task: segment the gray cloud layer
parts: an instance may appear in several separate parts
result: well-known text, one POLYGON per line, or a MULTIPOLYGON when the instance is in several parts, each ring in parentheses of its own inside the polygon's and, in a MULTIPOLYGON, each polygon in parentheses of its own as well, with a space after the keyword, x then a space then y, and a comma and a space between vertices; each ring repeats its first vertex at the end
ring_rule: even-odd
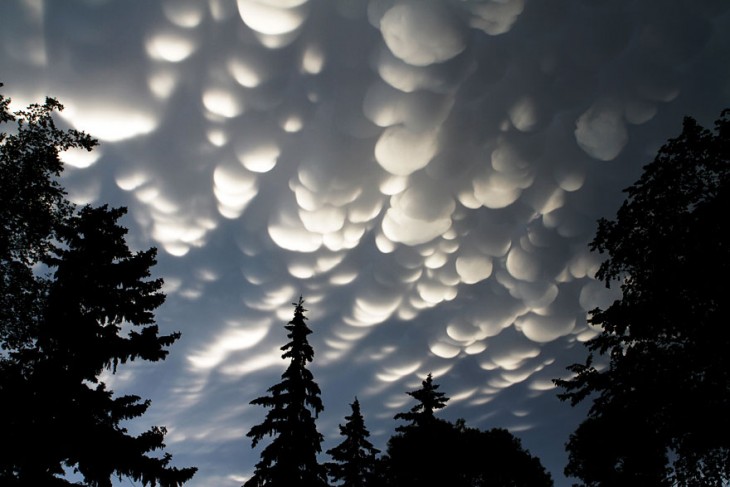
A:
POLYGON ((678 133, 683 114, 707 124, 730 102, 730 6, 721 0, 599 2, 504 0, 269 0, 71 1, 13 0, 0 5, 0 79, 18 107, 49 94, 65 103, 64 122, 97 136, 103 144, 92 155, 69 153, 64 181, 76 202, 128 205, 132 245, 161 247, 159 272, 165 278, 168 302, 158 315, 162 326, 184 332, 165 365, 135 365, 108 379, 119 393, 130 390, 153 398, 150 421, 169 426, 169 446, 179 460, 202 468, 191 485, 238 485, 251 472, 258 455, 244 435, 264 414, 247 403, 279 379, 283 365, 278 356, 293 301, 302 293, 307 300, 316 356, 312 369, 324 392, 326 411, 318 425, 331 443, 355 393, 379 445, 392 433, 394 413, 408 406, 406 392, 431 371, 452 400, 444 414, 481 427, 510 426, 562 481, 563 444, 582 414, 558 403, 550 379, 563 375, 566 364, 583 359, 581 343, 595 334, 586 324, 586 312, 618 297, 592 278, 601 258, 588 252, 597 217, 613 215, 627 187, 666 139, 678 133))

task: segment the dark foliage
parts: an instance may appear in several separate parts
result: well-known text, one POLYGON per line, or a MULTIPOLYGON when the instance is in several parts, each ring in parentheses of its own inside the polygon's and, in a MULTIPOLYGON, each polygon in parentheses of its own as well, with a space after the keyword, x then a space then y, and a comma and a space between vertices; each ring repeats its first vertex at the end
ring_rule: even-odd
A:
POLYGON ((15 122, 15 127, 8 131, 0 130, 0 338, 3 348, 11 348, 31 344, 33 328, 37 323, 46 282, 33 274, 33 266, 38 263, 49 253, 60 226, 72 213, 73 207, 65 198, 65 192, 56 179, 63 169, 58 153, 73 148, 92 150, 97 142, 85 134, 72 130, 65 131, 57 128, 52 117, 53 112, 63 108, 56 100, 48 98, 43 105, 33 104, 26 110, 13 113, 9 111, 10 100, 0 93, 0 126, 15 122))
POLYGON ((322 435, 316 429, 315 418, 323 409, 320 389, 306 365, 313 360, 314 352, 306 337, 313 332, 307 327, 302 297, 295 305, 294 317, 286 327, 290 341, 280 349, 285 352, 281 357, 290 360, 289 366, 282 375, 282 381, 269 388, 269 395, 252 400, 251 405, 259 405, 269 409, 265 420, 260 424, 252 427, 247 436, 251 437, 254 448, 265 436, 273 436, 272 441, 261 451, 261 460, 256 464, 254 476, 244 484, 248 487, 268 486, 272 487, 301 485, 315 487, 327 485, 326 468, 318 463, 317 455, 321 452, 322 435))
POLYGON ((376 456, 379 452, 368 439, 370 434, 366 427, 360 409, 360 402, 356 399, 351 405, 352 411, 351 415, 345 417, 347 423, 339 426, 340 433, 345 439, 337 446, 327 451, 334 461, 326 464, 329 476, 342 487, 366 487, 375 485, 376 456))
POLYGON ((545 470, 538 459, 522 448, 520 441, 505 429, 491 429, 486 431, 470 428, 462 428, 443 420, 437 419, 428 430, 416 429, 392 437, 388 444, 387 456, 382 459, 381 485, 405 487, 428 485, 447 485, 451 487, 549 487, 553 485, 551 477, 545 470))
POLYGON ((716 124, 714 133, 686 117, 681 135, 665 144, 637 182, 626 190, 628 197, 613 220, 601 219, 591 249, 609 255, 596 275, 608 285, 620 281, 623 296, 606 309, 593 310, 590 321, 604 330, 587 344, 590 354, 585 364, 572 365, 573 379, 555 381, 565 390, 560 397, 574 404, 587 399, 593 400, 588 418, 571 437, 567 447, 570 457, 566 473, 582 480, 585 485, 654 485, 721 486, 730 481, 730 415, 730 334, 727 299, 730 252, 727 244, 730 179, 730 111, 725 110, 716 124), (609 366, 599 371, 593 364, 593 353, 605 356, 609 366))
POLYGON ((486 431, 466 427, 462 419, 455 424, 434 417, 434 410, 443 408, 448 399, 442 392, 436 392, 439 386, 433 383, 430 374, 420 390, 407 393, 420 402, 407 413, 400 413, 396 418, 410 420, 410 425, 401 427, 388 443, 387 455, 380 461, 379 470, 380 485, 391 487, 411 487, 427 485, 447 485, 451 487, 548 487, 553 485, 551 477, 538 460, 522 448, 520 441, 505 429, 493 429, 486 431))
POLYGON ((21 115, 16 134, 0 134, 3 151, 0 178, 15 187, 17 202, 3 185, 1 214, 6 217, 2 229, 2 283, 7 294, 2 303, 4 357, 0 361, 0 402, 4 407, 3 438, 0 448, 0 483, 4 486, 51 486, 76 485, 63 476, 66 470, 82 475, 85 486, 111 486, 111 477, 127 477, 149 486, 177 487, 193 476, 195 469, 170 467, 171 456, 162 451, 165 428, 155 427, 134 437, 119 423, 142 415, 150 404, 136 396, 115 397, 99 377, 105 371, 115 372, 117 365, 137 359, 160 361, 179 334, 159 336, 153 312, 164 300, 160 280, 150 280, 150 267, 155 264, 155 249, 132 254, 125 243, 126 230, 117 223, 126 210, 88 207, 77 212, 53 178, 61 172, 58 151, 70 147, 92 147, 95 143, 82 133, 60 131, 53 126, 52 112, 62 107, 51 99, 43 107, 33 106, 21 115), (32 266, 40 262, 48 267, 49 276, 34 275, 32 266))
POLYGON ((409 424, 398 426, 395 431, 403 432, 416 427, 421 427, 425 428, 435 421, 434 411, 444 408, 449 399, 444 393, 437 391, 440 386, 433 383, 432 375, 428 374, 427 378, 423 381, 421 389, 411 391, 406 393, 418 401, 408 412, 395 414, 394 419, 401 419, 409 422, 409 424))

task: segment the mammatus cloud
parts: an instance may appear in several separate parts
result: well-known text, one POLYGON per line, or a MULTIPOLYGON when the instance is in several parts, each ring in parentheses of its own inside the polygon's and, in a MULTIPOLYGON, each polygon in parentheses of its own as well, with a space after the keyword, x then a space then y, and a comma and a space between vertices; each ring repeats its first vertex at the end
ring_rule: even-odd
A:
POLYGON ((598 217, 612 215, 622 198, 620 191, 635 179, 661 143, 678 132, 682 115, 690 114, 707 123, 728 103, 730 7, 719 1, 618 1, 591 5, 566 2, 425 0, 237 0, 141 2, 12 0, 0 6, 0 66, 5 89, 18 107, 49 94, 64 102, 63 122, 99 137, 102 146, 92 154, 65 153, 68 193, 78 202, 129 205, 132 243, 162 248, 160 269, 167 282, 168 303, 160 316, 161 325, 184 331, 167 364, 109 378, 117 390, 152 395, 154 419, 170 428, 171 449, 202 468, 193 485, 238 485, 252 470, 256 457, 243 436, 262 414, 247 404, 281 374, 280 347, 293 302, 301 293, 307 301, 316 352, 315 375, 324 391, 327 410, 319 426, 333 442, 348 403, 356 393, 378 442, 390 435, 393 414, 407 405, 409 391, 431 371, 452 399, 448 409, 476 426, 512 426, 560 480, 562 446, 576 418, 555 402, 551 379, 563 374, 565 365, 582 359, 581 343, 596 333, 586 325, 586 312, 619 296, 592 278, 602 258, 587 251, 598 217))

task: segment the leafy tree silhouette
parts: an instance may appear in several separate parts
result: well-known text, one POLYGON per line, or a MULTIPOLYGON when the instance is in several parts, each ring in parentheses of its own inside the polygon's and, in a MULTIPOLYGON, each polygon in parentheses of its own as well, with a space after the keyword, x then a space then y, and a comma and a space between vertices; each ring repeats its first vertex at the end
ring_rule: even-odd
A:
POLYGON ((62 131, 56 127, 52 114, 64 107, 57 101, 48 97, 43 105, 33 104, 26 110, 11 113, 9 107, 11 100, 0 94, 0 126, 14 122, 16 127, 8 132, 0 130, 0 277, 0 338, 3 348, 9 349, 32 344, 34 329, 37 322, 47 281, 34 274, 33 269, 51 250, 61 224, 73 214, 73 205, 66 199, 64 190, 56 179, 64 168, 57 154, 71 148, 91 150, 97 142, 84 133, 73 130, 62 131))
POLYGON ((507 430, 502 428, 494 428, 484 431, 473 428, 455 428, 456 439, 454 443, 456 462, 453 468, 457 478, 448 485, 468 487, 551 487, 553 483, 551 476, 544 468, 539 460, 522 447, 520 440, 507 430))
POLYGON ((313 360, 314 352, 306 337, 312 333, 306 324, 304 302, 301 296, 295 306, 294 318, 285 326, 290 341, 280 349, 285 352, 281 358, 290 359, 289 366, 282 375, 282 381, 269 388, 269 395, 254 399, 251 404, 270 408, 265 419, 261 424, 252 427, 247 436, 252 438, 253 448, 266 436, 274 436, 273 440, 261 451, 261 459, 256 465, 254 475, 244 485, 248 487, 310 486, 315 487, 327 485, 326 468, 318 463, 317 455, 321 452, 322 435, 316 429, 315 418, 323 409, 320 389, 306 365, 313 360))
POLYGON ((340 433, 345 439, 337 446, 327 451, 334 461, 326 464, 330 477, 342 487, 366 487, 374 485, 374 479, 376 463, 376 456, 379 452, 368 439, 370 434, 365 426, 364 419, 361 413, 359 401, 355 397, 355 401, 351 405, 352 411, 351 415, 345 417, 347 422, 339 427, 340 433))
POLYGON ((584 485, 647 485, 726 486, 730 478, 730 369, 727 278, 730 262, 730 251, 727 244, 730 177, 730 111, 725 110, 716 122, 714 132, 700 126, 695 120, 686 116, 681 135, 668 141, 646 167, 640 179, 626 190, 628 196, 613 220, 601 219, 590 249, 609 254, 596 275, 608 286, 617 281, 621 283, 622 297, 607 308, 592 310, 589 322, 602 328, 602 332, 587 344, 589 354, 585 363, 570 366, 575 377, 554 381, 565 390, 558 396, 574 405, 587 399, 593 402, 586 419, 571 436, 566 448, 570 455, 565 474, 581 479, 584 485), (609 363, 601 371, 593 365, 594 354, 602 356, 609 363))
MULTIPOLYGON (((19 205, 3 187, 0 212, 9 219, 2 226, 2 283, 12 296, 31 296, 14 303, 2 301, 3 343, 6 352, 0 360, 0 403, 4 405, 3 438, 0 448, 0 484, 7 486, 53 486, 76 485, 63 476, 66 468, 78 472, 89 486, 111 486, 111 476, 128 477, 146 485, 179 486, 192 477, 196 469, 170 467, 171 456, 167 453, 152 456, 147 453, 164 449, 164 428, 156 427, 134 437, 119 423, 142 415, 150 404, 136 396, 114 397, 99 376, 105 370, 115 371, 118 364, 137 359, 154 361, 164 359, 179 333, 159 337, 153 312, 164 300, 160 279, 149 280, 151 266, 155 264, 155 249, 132 254, 124 239, 127 230, 116 223, 126 210, 88 207, 76 212, 53 177, 60 173, 59 149, 82 146, 89 149, 95 143, 84 134, 58 131, 53 124, 52 112, 63 108, 54 100, 47 100, 46 104, 18 113, 18 128, 14 134, 2 134, 0 179, 11 183, 28 206, 19 205), (31 266, 42 262, 53 275, 42 277, 33 274, 31 266), (38 177, 36 183, 25 179, 38 177)), ((6 99, 2 98, 3 120, 11 120, 6 99)))

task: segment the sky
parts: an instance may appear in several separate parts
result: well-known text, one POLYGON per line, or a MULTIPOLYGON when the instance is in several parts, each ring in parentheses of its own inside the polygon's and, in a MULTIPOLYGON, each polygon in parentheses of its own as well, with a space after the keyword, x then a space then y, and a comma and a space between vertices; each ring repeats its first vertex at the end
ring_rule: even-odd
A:
POLYGON ((133 393, 153 400, 148 413, 128 426, 135 433, 155 424, 168 427, 167 448, 178 465, 200 468, 189 486, 236 487, 251 475, 260 453, 245 435, 267 412, 248 403, 279 381, 286 364, 280 357, 294 303, 303 295, 316 357, 310 366, 326 406, 317 423, 327 450, 341 441, 338 429, 357 395, 373 442, 382 450, 397 424, 392 416, 414 405, 406 391, 417 389, 428 372, 451 400, 439 416, 480 428, 507 427, 550 471, 558 487, 566 486, 564 445, 587 409, 559 402, 551 379, 567 376, 566 365, 585 360, 584 342, 597 332, 586 324, 587 312, 621 296, 593 278, 603 256, 588 251, 598 218, 614 216, 628 187, 667 139, 679 134, 686 114, 708 127, 730 103, 730 2, 715 0, 1 0, 0 5, 0 81, 15 110, 53 95, 65 105, 60 124, 89 132, 101 143, 92 153, 66 152, 63 182, 74 203, 127 206, 128 242, 133 249, 159 248, 154 276, 164 278, 167 301, 156 313, 162 332, 182 331, 166 362, 127 364, 105 380, 118 394, 133 393))

